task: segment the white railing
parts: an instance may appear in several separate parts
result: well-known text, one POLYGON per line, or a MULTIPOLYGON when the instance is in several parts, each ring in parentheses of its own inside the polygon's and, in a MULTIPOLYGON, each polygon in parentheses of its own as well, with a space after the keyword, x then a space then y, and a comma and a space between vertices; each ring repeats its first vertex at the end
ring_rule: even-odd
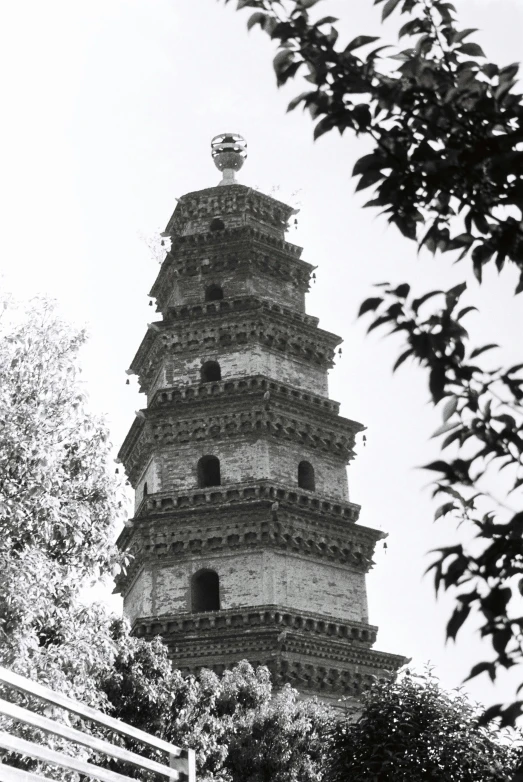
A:
MULTIPOLYGON (((20 722, 120 761, 133 764, 145 771, 150 771, 177 782, 196 782, 194 749, 182 749, 134 727, 19 675, 0 667, 0 685, 32 696, 113 731, 165 752, 169 758, 167 766, 106 741, 0 698, 0 714, 20 722)), ((101 782, 136 782, 132 778, 75 757, 58 752, 47 747, 18 737, 0 730, 0 748, 73 771, 101 782)), ((47 777, 13 767, 0 761, 0 782, 44 782, 47 777)))

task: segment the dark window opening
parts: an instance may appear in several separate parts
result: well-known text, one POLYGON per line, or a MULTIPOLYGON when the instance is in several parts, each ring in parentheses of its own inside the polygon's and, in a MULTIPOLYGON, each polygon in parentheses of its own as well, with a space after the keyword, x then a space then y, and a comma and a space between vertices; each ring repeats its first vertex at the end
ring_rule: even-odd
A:
POLYGON ((222 300, 224 297, 223 289, 219 285, 215 284, 211 284, 206 288, 205 293, 205 300, 206 302, 222 300))
POLYGON ((200 488, 219 486, 221 482, 220 471, 220 462, 218 458, 214 456, 203 456, 198 463, 198 484, 200 488))
POLYGON ((298 487, 311 491, 315 491, 315 478, 313 465, 306 461, 301 461, 298 466, 298 487))
POLYGON ((206 382, 221 381, 221 369, 219 363, 216 361, 207 361, 202 365, 201 370, 201 382, 206 383, 206 382))
POLYGON ((143 486, 143 497, 145 498, 148 494, 148 485, 146 481, 143 486))
POLYGON ((192 578, 191 583, 191 608, 192 612, 200 612, 220 610, 219 579, 218 575, 215 571, 206 569, 198 571, 192 578))
POLYGON ((214 217, 216 218, 213 218, 210 224, 210 230, 213 231, 223 230, 225 227, 225 225, 222 219, 218 217, 214 217))

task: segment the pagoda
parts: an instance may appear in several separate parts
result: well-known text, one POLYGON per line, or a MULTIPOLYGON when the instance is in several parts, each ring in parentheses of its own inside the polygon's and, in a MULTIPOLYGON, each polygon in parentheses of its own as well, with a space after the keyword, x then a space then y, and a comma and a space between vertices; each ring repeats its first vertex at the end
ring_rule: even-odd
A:
POLYGON ((130 567, 116 582, 135 636, 163 636, 175 667, 192 674, 204 666, 219 673, 243 659, 269 667, 276 689, 288 681, 304 695, 317 695, 325 701, 357 697, 375 675, 400 667, 405 658, 373 650, 378 628, 369 623, 365 581, 381 532, 357 523, 361 507, 349 500, 346 466, 354 456, 355 438, 365 427, 339 415, 339 404, 328 397, 328 373, 341 338, 318 327, 318 319, 305 313, 305 299, 314 267, 301 259, 301 249, 285 239, 294 208, 235 181, 246 156, 246 143, 238 134, 223 134, 212 140, 212 155, 223 177, 217 186, 181 196, 164 234, 172 243, 150 293, 162 318, 150 324, 130 368, 147 397, 147 406, 137 414, 119 454, 135 493, 135 515, 119 537, 120 548, 132 556, 130 567))

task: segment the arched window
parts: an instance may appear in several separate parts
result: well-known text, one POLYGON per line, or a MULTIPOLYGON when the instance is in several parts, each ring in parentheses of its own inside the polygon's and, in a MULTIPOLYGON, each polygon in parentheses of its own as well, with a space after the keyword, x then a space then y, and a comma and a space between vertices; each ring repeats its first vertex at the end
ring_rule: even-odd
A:
POLYGON ((307 461, 301 461, 298 466, 298 487, 311 491, 315 491, 315 478, 313 466, 307 461))
POLYGON ((201 382, 206 383, 206 382, 221 381, 221 369, 219 363, 216 361, 212 360, 204 363, 201 368, 201 382))
POLYGON ((205 300, 206 302, 222 300, 224 297, 223 288, 217 284, 210 284, 205 290, 205 300))
POLYGON ((195 612, 215 611, 220 610, 219 577, 215 571, 207 569, 203 569, 194 574, 191 581, 191 612, 195 612))
POLYGON ((148 485, 146 481, 143 486, 143 498, 145 498, 148 494, 148 485))
POLYGON ((200 488, 219 486, 221 482, 220 473, 220 463, 218 457, 208 455, 201 458, 198 463, 198 484, 200 488))
POLYGON ((218 217, 214 217, 216 218, 213 218, 210 224, 210 230, 213 231, 222 230, 226 227, 222 219, 218 217))

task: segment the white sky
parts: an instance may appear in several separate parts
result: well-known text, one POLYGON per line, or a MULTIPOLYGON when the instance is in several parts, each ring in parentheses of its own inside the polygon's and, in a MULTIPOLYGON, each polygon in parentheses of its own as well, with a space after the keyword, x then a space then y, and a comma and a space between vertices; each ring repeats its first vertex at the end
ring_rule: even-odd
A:
MULTIPOLYGON (((364 141, 329 135, 313 144, 310 118, 298 112, 285 115, 286 103, 301 89, 297 86, 277 92, 271 66, 272 44, 260 31, 245 32, 246 15, 213 0, 3 0, 0 4, 0 60, 2 115, 0 134, 1 268, 10 289, 20 296, 44 291, 59 300, 66 315, 78 324, 88 323, 92 339, 84 354, 85 374, 94 408, 107 414, 115 447, 121 443, 137 409, 145 405, 133 379, 127 387, 125 372, 154 312, 146 297, 159 268, 140 237, 164 228, 181 194, 217 184, 219 176, 210 159, 209 140, 220 131, 239 131, 249 142, 249 157, 239 180, 285 199, 297 190, 301 209, 298 229, 287 237, 304 248, 303 258, 319 267, 306 309, 320 318, 322 327, 341 335, 347 341, 330 381, 331 397, 342 402, 342 414, 367 424, 367 445, 348 469, 352 500, 362 504, 361 522, 389 532, 387 553, 379 545, 376 565, 368 579, 371 622, 380 628, 376 648, 409 656, 417 665, 431 660, 445 687, 457 686, 473 663, 486 658, 472 629, 463 630, 456 645, 444 645, 444 629, 449 610, 449 600, 435 601, 431 579, 422 577, 429 548, 454 541, 453 527, 432 523, 434 506, 427 488, 430 476, 415 467, 438 457, 437 441, 428 439, 441 420, 429 403, 424 375, 408 365, 393 378, 390 371, 398 348, 375 333, 366 339, 363 324, 355 321, 356 308, 375 282, 409 280, 420 293, 471 278, 466 263, 452 268, 447 258, 416 257, 416 246, 359 205, 370 196, 353 195, 352 165, 367 149, 364 141)), ((491 270, 481 289, 471 281, 470 302, 481 305, 482 314, 468 319, 478 343, 501 342, 506 362, 521 362, 522 297, 512 297, 516 276, 507 270, 500 280, 491 270)), ((522 0, 457 0, 462 26, 482 29, 476 36, 491 60, 504 65, 520 59, 523 30, 522 0)), ((326 0, 319 9, 344 19, 339 31, 348 40, 358 34, 378 34, 380 10, 367 1, 326 0)), ((469 684, 470 693, 487 704, 511 695, 508 678, 492 686, 484 675, 469 684)), ((393 44, 398 23, 393 16, 386 28, 393 44)))

